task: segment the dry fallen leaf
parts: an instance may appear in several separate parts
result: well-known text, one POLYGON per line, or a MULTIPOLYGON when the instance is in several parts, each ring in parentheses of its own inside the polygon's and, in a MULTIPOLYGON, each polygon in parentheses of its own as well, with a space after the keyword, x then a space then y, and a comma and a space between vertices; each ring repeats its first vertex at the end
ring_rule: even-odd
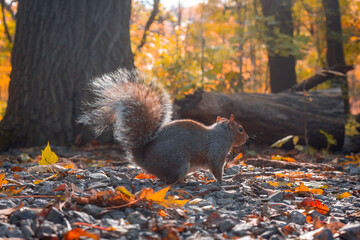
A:
POLYGON ((81 229, 82 228, 74 228, 76 229, 72 229, 72 230, 65 233, 64 234, 63 238, 65 239, 63 240, 77 240, 81 238, 79 237, 87 237, 95 240, 99 240, 101 238, 96 234, 90 233, 86 231, 81 229))
POLYGON ((157 177, 153 175, 144 173, 141 173, 139 174, 134 178, 139 179, 157 179, 157 177))
POLYGON ((40 160, 39 161, 39 165, 47 165, 56 163, 58 161, 58 157, 53 151, 52 153, 49 143, 49 141, 45 149, 43 150, 42 151, 42 155, 40 160))
POLYGON ((0 176, 0 187, 2 187, 2 184, 6 184, 9 182, 3 178, 5 178, 5 173, 1 173, 0 176))
POLYGON ((341 199, 351 197, 349 196, 353 196, 348 192, 345 192, 341 194, 336 196, 337 199, 341 199))

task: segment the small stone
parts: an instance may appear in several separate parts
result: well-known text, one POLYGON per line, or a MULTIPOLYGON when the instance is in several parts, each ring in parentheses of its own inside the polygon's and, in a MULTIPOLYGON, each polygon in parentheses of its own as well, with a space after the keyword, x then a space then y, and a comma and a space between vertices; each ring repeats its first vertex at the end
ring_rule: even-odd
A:
POLYGON ((217 200, 217 204, 221 206, 227 205, 231 205, 235 203, 235 200, 231 198, 225 198, 221 199, 221 198, 217 200))
POLYGON ((62 213, 57 209, 53 207, 50 211, 46 219, 49 221, 54 222, 52 223, 57 223, 62 224, 64 220, 63 221, 64 217, 64 214, 62 213))
POLYGON ((209 197, 205 199, 207 201, 205 202, 206 201, 201 202, 200 200, 199 205, 200 208, 202 205, 207 205, 209 204, 214 206, 218 205, 216 203, 216 201, 213 197, 209 197))
POLYGON ((117 210, 116 211, 112 211, 104 215, 102 218, 112 218, 118 220, 125 218, 125 216, 124 212, 117 210))
POLYGON ((15 224, 19 221, 21 220, 32 219, 36 219, 37 213, 29 209, 21 209, 16 211, 10 216, 9 221, 10 223, 15 224))
POLYGON ((74 211, 69 211, 70 216, 71 215, 76 219, 73 219, 73 222, 85 222, 91 224, 95 224, 93 223, 97 222, 92 216, 84 212, 74 211))
POLYGON ((16 206, 16 204, 10 199, 3 199, 1 200, 0 201, 0 209, 12 208, 16 206))
POLYGON ((114 227, 119 225, 119 221, 117 220, 116 220, 109 218, 103 218, 101 221, 101 226, 106 227, 114 226, 112 227, 114 227))
POLYGON ((133 212, 127 216, 126 220, 131 224, 139 224, 141 227, 141 225, 145 225, 147 222, 147 220, 140 212, 136 211, 134 212, 133 212))
POLYGON ((14 226, 10 226, 7 230, 6 232, 6 236, 10 238, 19 238, 23 237, 23 235, 21 231, 18 227, 14 226))
POLYGON ((41 208, 45 206, 49 203, 49 201, 44 199, 35 199, 33 204, 31 205, 36 208, 41 208))
POLYGON ((246 223, 239 223, 237 224, 233 227, 231 231, 236 235, 236 236, 241 237, 248 235, 249 231, 251 228, 251 226, 246 223))
POLYGON ((344 227, 339 230, 340 236, 341 239, 354 240, 355 240, 359 239, 360 233, 360 223, 351 223, 344 226, 344 227))
POLYGON ((352 175, 360 175, 360 167, 354 167, 350 168, 349 174, 352 175))
POLYGON ((6 237, 6 233, 8 229, 8 227, 9 229, 11 225, 7 223, 3 222, 0 222, 0 237, 6 237))
POLYGON ((321 233, 317 234, 314 236, 314 240, 331 240, 335 239, 333 237, 333 235, 330 229, 325 228, 321 233))
POLYGON ((131 185, 131 181, 130 180, 126 178, 122 178, 118 176, 112 175, 110 177, 110 184, 113 186, 129 186, 131 185))
POLYGON ((82 208, 83 209, 81 210, 88 214, 89 214, 94 217, 95 217, 102 212, 102 208, 99 207, 95 205, 89 204, 88 204, 86 205, 82 208))
POLYGON ((109 179, 109 177, 102 173, 91 173, 90 172, 89 177, 95 180, 106 181, 110 180, 109 179))
POLYGON ((7 161, 5 161, 3 162, 1 167, 4 168, 12 168, 13 166, 13 164, 7 161))
POLYGON ((38 189, 38 194, 47 195, 53 194, 53 190, 55 186, 59 184, 57 182, 45 181, 40 183, 40 187, 38 189))
POLYGON ((229 175, 233 175, 239 173, 240 169, 240 166, 237 165, 227 168, 225 174, 229 175))
POLYGON ((224 232, 231 230, 236 224, 233 220, 229 219, 225 219, 221 221, 220 220, 218 227, 219 225, 219 230, 221 233, 224 232))
POLYGON ((268 201, 271 202, 282 202, 284 199, 284 193, 282 192, 278 192, 276 193, 275 193, 269 196, 268 201))
POLYGON ((48 236, 52 236, 56 233, 57 233, 56 225, 50 221, 44 220, 40 226, 36 233, 36 235, 38 238, 42 238, 48 236))
POLYGON ((288 216, 287 220, 288 224, 290 222, 298 223, 296 224, 303 225, 306 221, 306 216, 298 211, 292 211, 288 216))
POLYGON ((32 229, 30 225, 22 224, 21 223, 20 228, 21 229, 23 236, 21 237, 24 237, 26 239, 32 239, 34 236, 35 235, 33 230, 32 229))
POLYGON ((104 188, 110 185, 110 183, 108 182, 100 182, 96 181, 94 182, 90 182, 87 187, 91 189, 95 189, 104 188))

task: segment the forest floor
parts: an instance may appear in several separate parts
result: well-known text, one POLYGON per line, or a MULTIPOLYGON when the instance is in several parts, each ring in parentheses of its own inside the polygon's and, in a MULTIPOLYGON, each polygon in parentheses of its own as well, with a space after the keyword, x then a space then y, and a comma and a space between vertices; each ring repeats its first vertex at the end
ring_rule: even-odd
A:
POLYGON ((211 174, 206 171, 198 171, 188 177, 182 182, 168 186, 150 175, 144 174, 142 170, 122 160, 122 153, 118 146, 91 146, 79 148, 65 148, 55 147, 51 150, 59 156, 57 163, 41 165, 41 148, 16 149, 0 155, 0 238, 77 239, 81 237, 96 239, 286 239, 360 239, 360 155, 317 154, 311 156, 295 150, 288 151, 269 149, 258 150, 246 148, 227 165, 224 175, 224 181, 220 183, 214 181, 211 174))

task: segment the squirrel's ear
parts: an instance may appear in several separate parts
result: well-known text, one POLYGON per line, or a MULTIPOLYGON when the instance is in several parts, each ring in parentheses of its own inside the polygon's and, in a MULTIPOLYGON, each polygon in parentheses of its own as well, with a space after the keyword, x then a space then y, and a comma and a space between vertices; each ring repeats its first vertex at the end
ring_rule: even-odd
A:
POLYGON ((217 116, 216 122, 220 122, 222 119, 220 116, 217 116))
POLYGON ((231 114, 229 121, 230 122, 234 122, 235 120, 235 118, 233 114, 231 114))

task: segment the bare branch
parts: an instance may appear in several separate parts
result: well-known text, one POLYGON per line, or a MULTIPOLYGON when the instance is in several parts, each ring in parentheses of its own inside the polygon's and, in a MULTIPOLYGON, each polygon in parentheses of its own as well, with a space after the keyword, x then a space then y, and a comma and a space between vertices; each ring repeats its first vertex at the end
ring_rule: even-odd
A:
POLYGON ((147 34, 149 30, 151 25, 154 21, 156 16, 159 12, 159 4, 160 0, 154 0, 153 9, 151 12, 150 16, 145 26, 142 38, 140 43, 137 47, 136 52, 139 52, 144 45, 145 45, 146 41, 147 34))

